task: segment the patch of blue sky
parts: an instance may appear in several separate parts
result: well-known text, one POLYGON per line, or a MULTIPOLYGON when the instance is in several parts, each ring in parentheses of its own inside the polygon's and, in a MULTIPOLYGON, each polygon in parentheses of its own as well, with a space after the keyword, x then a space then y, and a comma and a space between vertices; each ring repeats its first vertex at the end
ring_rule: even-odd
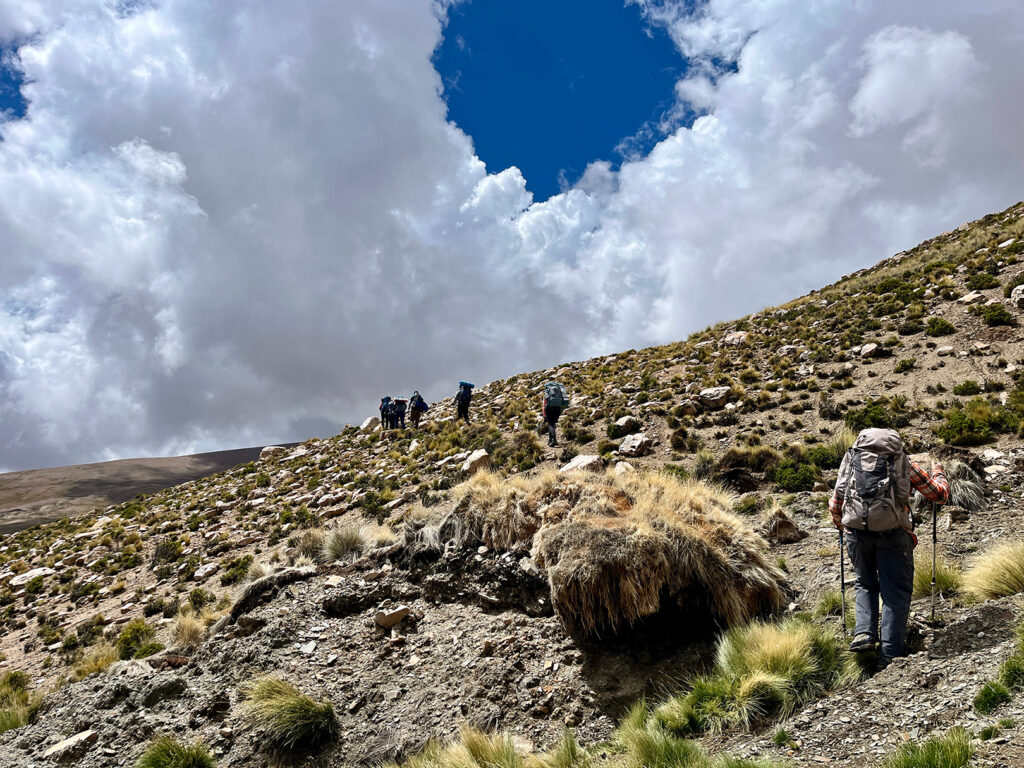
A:
POLYGON ((637 6, 617 0, 475 0, 454 5, 450 10, 443 40, 435 52, 434 64, 442 79, 450 119, 472 137, 477 154, 492 173, 514 165, 522 171, 535 200, 544 200, 577 181, 591 161, 605 160, 617 168, 624 159, 643 155, 671 129, 696 117, 677 104, 673 85, 685 74, 687 64, 663 28, 648 24, 637 6))

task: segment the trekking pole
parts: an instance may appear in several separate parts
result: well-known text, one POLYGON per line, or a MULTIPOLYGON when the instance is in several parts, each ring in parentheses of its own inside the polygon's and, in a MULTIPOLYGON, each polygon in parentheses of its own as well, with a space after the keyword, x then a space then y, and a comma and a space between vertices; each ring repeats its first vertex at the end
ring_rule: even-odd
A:
POLYGON ((841 619, 844 641, 847 636, 846 607, 845 594, 845 568, 844 545, 844 536, 842 526, 839 529, 839 546, 840 564, 841 586, 840 594, 841 598, 841 619))
POLYGON ((937 512, 938 504, 934 503, 932 505, 933 518, 932 535, 933 556, 932 561, 931 588, 931 621, 934 625, 935 619, 936 576, 937 554, 937 512))

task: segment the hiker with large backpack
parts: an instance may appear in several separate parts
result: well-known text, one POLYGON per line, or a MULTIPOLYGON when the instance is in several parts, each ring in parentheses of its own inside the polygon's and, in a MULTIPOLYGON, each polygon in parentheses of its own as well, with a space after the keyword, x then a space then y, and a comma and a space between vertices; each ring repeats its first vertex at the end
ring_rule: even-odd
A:
POLYGON ((457 409, 457 418, 464 419, 467 424, 470 422, 469 417, 469 407, 472 397, 473 384, 465 381, 459 381, 459 389, 455 397, 455 401, 457 409))
POLYGON ((413 429, 418 429, 420 420, 423 414, 427 412, 429 406, 417 390, 414 392, 409 402, 410 424, 413 429))
POLYGON ((834 491, 829 503, 833 523, 846 537, 846 547, 855 572, 855 628, 850 650, 857 653, 872 650, 880 639, 879 669, 885 668, 892 659, 905 655, 905 636, 913 589, 914 567, 913 550, 917 543, 909 506, 912 491, 916 490, 928 501, 941 504, 949 498, 949 482, 940 463, 933 461, 931 474, 907 457, 899 433, 890 429, 870 428, 862 430, 842 461, 834 491), (879 632, 879 597, 882 601, 880 638, 879 632))
POLYGON ((405 398, 397 398, 394 400, 395 414, 395 428, 400 428, 404 430, 406 428, 405 419, 407 408, 407 402, 405 398))
POLYGON ((392 417, 392 408, 391 397, 386 396, 381 399, 381 402, 379 407, 380 415, 381 429, 386 430, 391 427, 392 417))
POLYGON ((568 398, 561 384, 552 381, 544 383, 544 393, 542 403, 542 415, 547 425, 549 436, 549 447, 557 446, 556 427, 558 420, 569 403, 568 398))

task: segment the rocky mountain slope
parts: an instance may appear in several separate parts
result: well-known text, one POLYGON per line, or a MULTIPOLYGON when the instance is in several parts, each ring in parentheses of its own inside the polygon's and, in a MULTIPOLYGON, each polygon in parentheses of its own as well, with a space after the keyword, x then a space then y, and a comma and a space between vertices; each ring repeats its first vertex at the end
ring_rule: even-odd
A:
MULTIPOLYGON (((712 668, 718 634, 732 618, 709 610, 704 587, 655 592, 655 608, 617 628, 582 632, 568 619, 564 592, 536 537, 571 517, 591 491, 590 470, 613 473, 600 492, 618 531, 638 498, 629 483, 702 479, 726 488, 712 503, 730 506, 751 537, 765 536, 765 566, 786 596, 776 610, 837 629, 838 541, 826 515, 826 497, 851 429, 883 424, 899 428, 910 450, 958 461, 966 492, 939 520, 941 555, 953 573, 1000 543, 1022 536, 1024 348, 1020 325, 1024 296, 1024 203, 935 238, 791 303, 703 331, 682 342, 579 362, 491 383, 475 393, 471 425, 455 423, 451 401, 435 403, 422 430, 382 431, 373 420, 326 440, 267 450, 240 467, 122 504, 4 536, 0 544, 0 669, 25 673, 21 686, 44 696, 30 723, 0 734, 0 765, 132 765, 150 740, 162 734, 205 741, 221 767, 286 763, 341 766, 404 759, 434 737, 449 738, 463 722, 508 732, 540 749, 553 745, 567 727, 601 761, 626 710, 640 697, 660 702, 712 668), (246 682, 270 672, 334 706, 339 732, 321 749, 282 755, 246 714, 246 682), (545 450, 537 439, 542 382, 552 377, 564 383, 573 400, 559 426, 562 446, 545 450)), ((812 765, 863 766, 901 745, 962 724, 975 733, 1002 720, 978 745, 973 765, 1022 765, 1022 697, 1016 693, 990 716, 976 713, 973 698, 1014 650, 1014 626, 1024 612, 1017 596, 977 603, 952 584, 939 598, 939 626, 927 625, 928 600, 915 602, 914 654, 876 675, 825 690, 784 718, 698 734, 708 750, 812 765)), ((920 554, 930 558, 930 537, 923 534, 920 554)))
POLYGON ((172 457, 126 459, 78 465, 0 473, 0 534, 13 532, 68 516, 88 513, 95 509, 126 501, 140 494, 149 494, 231 468, 258 458, 261 447, 238 449, 172 457))

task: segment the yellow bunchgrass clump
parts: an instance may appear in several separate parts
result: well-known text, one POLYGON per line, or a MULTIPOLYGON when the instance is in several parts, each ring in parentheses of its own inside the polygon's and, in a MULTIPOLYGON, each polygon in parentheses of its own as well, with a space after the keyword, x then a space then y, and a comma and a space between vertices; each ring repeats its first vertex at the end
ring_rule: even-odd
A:
POLYGON ((969 593, 982 600, 991 599, 1014 594, 1024 591, 1024 541, 1016 540, 999 544, 990 550, 979 555, 973 559, 963 577, 964 586, 969 593))
POLYGON ((180 612, 175 621, 174 630, 174 638, 176 645, 188 648, 196 648, 205 641, 207 633, 207 624, 201 616, 197 615, 190 609, 185 609, 180 612))
POLYGON ((30 690, 28 676, 21 672, 15 671, 4 674, 0 679, 0 733, 23 726, 33 721, 40 704, 40 697, 30 690))
POLYGON ((101 642, 91 647, 79 663, 75 665, 72 675, 74 680, 79 681, 87 677, 104 671, 113 663, 119 660, 118 650, 114 645, 108 642, 101 642))
POLYGON ((860 674, 855 661, 839 640, 836 630, 806 620, 792 619, 781 623, 755 622, 729 630, 719 639, 715 667, 709 675, 696 678, 687 694, 670 698, 655 711, 654 718, 659 725, 678 735, 688 735, 719 731, 732 726, 753 727, 775 718, 788 716, 814 698, 844 682, 856 679, 860 674))
POLYGON ((331 527, 324 536, 322 548, 322 557, 327 562, 332 562, 344 559, 354 553, 360 553, 367 544, 359 528, 355 524, 331 527))
MULTIPOLYGON (((944 596, 958 592, 963 584, 963 576, 957 564, 940 554, 936 559, 935 567, 936 589, 936 594, 944 596)), ((932 549, 919 548, 915 553, 915 566, 913 592, 913 599, 930 596, 931 592, 932 560, 932 549)))
POLYGON ((570 631, 587 634, 621 630, 668 607, 687 608, 699 606, 727 624, 740 622, 784 602, 787 589, 786 575, 768 555, 764 540, 731 511, 736 497, 721 488, 697 480, 679 480, 662 473, 636 473, 626 476, 581 474, 569 477, 552 472, 536 477, 518 476, 505 480, 483 471, 464 484, 453 514, 460 518, 455 528, 463 539, 475 538, 496 550, 531 549, 534 561, 548 574, 554 608, 570 631))
POLYGON ((276 747, 287 750, 299 748, 316 748, 336 739, 340 730, 332 703, 328 700, 314 700, 280 678, 268 675, 252 682, 242 688, 246 699, 243 705, 244 716, 253 727, 261 731, 276 747))

